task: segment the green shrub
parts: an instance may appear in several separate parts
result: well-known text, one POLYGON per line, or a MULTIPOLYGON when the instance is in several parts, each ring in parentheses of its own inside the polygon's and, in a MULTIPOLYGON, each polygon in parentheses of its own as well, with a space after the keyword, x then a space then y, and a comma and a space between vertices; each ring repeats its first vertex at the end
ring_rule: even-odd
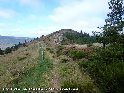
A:
POLYGON ((99 49, 96 51, 95 52, 91 59, 90 58, 89 62, 84 62, 86 61, 79 62, 79 66, 85 68, 86 71, 90 73, 91 76, 95 79, 96 83, 100 86, 101 90, 103 90, 104 93, 124 93, 124 60, 122 56, 123 56, 123 48, 118 46, 119 47, 112 46, 110 47, 105 48, 107 49, 99 49))
POLYGON ((57 47, 57 51, 56 52, 57 56, 58 56, 62 55, 64 47, 60 45, 60 46, 57 47))
POLYGON ((63 63, 67 63, 69 60, 66 58, 62 58, 61 61, 63 63))
POLYGON ((51 48, 50 53, 54 53, 54 49, 53 51, 51 48))
POLYGON ((50 48, 47 48, 45 49, 51 53, 54 53, 54 50, 50 48))
POLYGON ((80 61, 78 64, 80 68, 84 67, 82 68, 87 68, 88 64, 88 62, 84 61, 80 61))
POLYGON ((4 52, 0 47, 0 55, 3 55, 4 53, 4 52))
POLYGON ((47 51, 51 50, 51 49, 47 47, 46 49, 47 51))
POLYGON ((9 47, 8 46, 5 50, 5 54, 11 53, 12 51, 13 50, 9 47))
POLYGON ((94 86, 92 84, 87 82, 86 84, 82 83, 83 82, 78 82, 75 80, 67 80, 69 81, 65 81, 61 87, 63 89, 67 89, 65 88, 69 89, 70 87, 70 90, 61 90, 61 93, 97 93, 93 90, 94 86), (73 90, 73 89, 77 89, 78 90, 73 90))
POLYGON ((61 43, 64 45, 71 44, 75 44, 73 43, 79 44, 83 44, 96 42, 96 37, 95 36, 91 36, 87 33, 83 33, 73 32, 75 33, 69 32, 67 32, 63 34, 63 38, 64 37, 61 43))
POLYGON ((69 56, 70 54, 70 58, 71 56, 74 60, 78 59, 81 59, 85 57, 86 55, 86 53, 82 51, 78 50, 71 50, 69 56))

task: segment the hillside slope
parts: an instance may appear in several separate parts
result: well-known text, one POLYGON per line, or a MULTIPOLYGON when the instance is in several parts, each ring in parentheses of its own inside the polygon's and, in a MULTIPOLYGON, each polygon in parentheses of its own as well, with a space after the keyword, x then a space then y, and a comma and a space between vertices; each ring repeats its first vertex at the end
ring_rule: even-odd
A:
MULTIPOLYGON (((98 88, 94 82, 87 73, 80 71, 78 64, 78 62, 73 60, 73 59, 68 57, 68 56, 61 54, 61 56, 58 56, 59 46, 61 44, 58 44, 55 42, 54 41, 56 37, 57 39, 60 37, 57 33, 61 34, 64 32, 58 32, 43 37, 38 40, 30 42, 26 47, 20 47, 17 51, 13 51, 13 52, 6 55, 4 55, 0 56, 0 88, 2 93, 7 93, 5 92, 14 93, 30 93, 28 92, 34 93, 38 92, 51 93, 51 92, 58 93, 66 93, 64 92, 73 93, 71 92, 76 93, 100 93, 100 92, 98 88), (71 89, 67 91, 66 87, 67 89, 71 88, 71 89), (5 88, 7 87, 8 89, 5 88), (10 89, 13 88, 12 90, 10 89), (39 90, 37 89, 40 88, 39 90), (75 89, 77 90, 72 90, 75 89), (67 61, 66 59, 67 57, 67 61)), ((76 33, 78 32, 73 32, 76 33)))
POLYGON ((22 74, 25 70, 27 70, 31 68, 35 65, 37 64, 37 62, 39 55, 39 44, 34 42, 34 43, 31 44, 26 47, 22 47, 17 50, 18 51, 13 51, 13 52, 6 55, 1 55, 0 58, 0 88, 4 87, 13 80, 19 77, 21 73, 22 74))

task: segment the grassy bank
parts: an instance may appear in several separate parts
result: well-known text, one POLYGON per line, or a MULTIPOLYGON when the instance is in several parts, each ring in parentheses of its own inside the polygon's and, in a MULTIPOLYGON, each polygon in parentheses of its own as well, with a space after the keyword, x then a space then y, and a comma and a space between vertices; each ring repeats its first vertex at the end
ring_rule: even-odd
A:
MULTIPOLYGON (((40 54, 39 57, 37 64, 38 62, 38 64, 28 70, 21 74, 18 78, 14 80, 10 83, 9 82, 8 87, 17 88, 22 90, 14 91, 14 93, 28 93, 28 92, 33 90, 29 90, 28 88, 46 88, 50 87, 50 84, 51 80, 45 76, 48 75, 49 72, 48 71, 53 68, 51 67, 53 66, 51 60, 50 60, 46 57, 45 56, 43 61, 42 56, 41 50, 42 51, 40 48, 39 53, 40 54), (27 91, 22 89, 24 88, 28 89, 27 91)), ((3 93, 7 93, 10 91, 3 91, 3 93)), ((11 90, 10 92, 12 92, 11 90)))

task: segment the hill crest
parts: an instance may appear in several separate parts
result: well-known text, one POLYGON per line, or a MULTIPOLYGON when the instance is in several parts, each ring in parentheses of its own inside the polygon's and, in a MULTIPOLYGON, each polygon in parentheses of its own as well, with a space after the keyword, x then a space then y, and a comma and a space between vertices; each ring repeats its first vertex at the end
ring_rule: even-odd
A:
POLYGON ((80 33, 71 29, 61 29, 61 30, 54 32, 44 37, 42 37, 43 39, 43 41, 47 42, 48 44, 48 42, 52 44, 61 44, 61 40, 62 41, 64 37, 63 38, 64 33, 68 33, 66 32, 73 33, 80 33))

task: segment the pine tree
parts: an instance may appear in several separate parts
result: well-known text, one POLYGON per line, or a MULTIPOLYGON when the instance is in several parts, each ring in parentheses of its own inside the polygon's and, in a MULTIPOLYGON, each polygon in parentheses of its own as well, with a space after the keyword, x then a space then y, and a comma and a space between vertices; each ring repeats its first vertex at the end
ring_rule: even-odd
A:
POLYGON ((81 29, 80 33, 83 34, 82 30, 81 29))
POLYGON ((27 43, 26 39, 25 42, 26 43, 27 43))
POLYGON ((110 8, 111 12, 107 14, 108 18, 106 19, 105 20, 106 24, 105 24, 103 28, 102 26, 103 30, 103 33, 99 35, 101 35, 100 37, 102 38, 100 38, 102 43, 103 43, 104 48, 106 44, 111 43, 118 43, 120 39, 120 35, 121 37, 120 33, 123 31, 124 23, 123 19, 124 11, 123 0, 110 0, 110 2, 108 2, 109 6, 109 10, 110 8))
POLYGON ((116 28, 116 31, 122 31, 123 24, 121 24, 122 22, 122 16, 124 15, 124 11, 123 0, 112 0, 108 3, 109 5, 109 9, 111 9, 111 12, 107 14, 109 20, 106 21, 110 23, 110 26, 115 26, 113 27, 119 26, 119 28, 116 28))
POLYGON ((3 55, 4 53, 2 49, 0 47, 0 55, 3 55))
POLYGON ((18 49, 19 47, 16 43, 14 46, 14 51, 18 49))

